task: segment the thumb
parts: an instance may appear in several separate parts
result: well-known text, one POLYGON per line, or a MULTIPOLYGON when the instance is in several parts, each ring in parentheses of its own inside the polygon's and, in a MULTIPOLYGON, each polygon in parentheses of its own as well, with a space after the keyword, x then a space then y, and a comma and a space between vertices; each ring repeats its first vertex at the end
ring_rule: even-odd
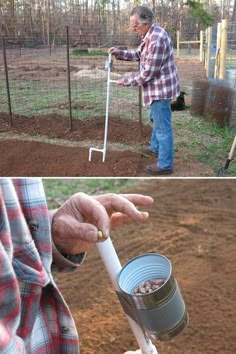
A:
POLYGON ((101 240, 103 236, 102 232, 94 225, 89 223, 84 223, 77 220, 73 217, 69 215, 61 215, 53 221, 52 230, 52 234, 53 240, 58 249, 62 252, 73 254, 80 253, 87 251, 93 244, 101 240))

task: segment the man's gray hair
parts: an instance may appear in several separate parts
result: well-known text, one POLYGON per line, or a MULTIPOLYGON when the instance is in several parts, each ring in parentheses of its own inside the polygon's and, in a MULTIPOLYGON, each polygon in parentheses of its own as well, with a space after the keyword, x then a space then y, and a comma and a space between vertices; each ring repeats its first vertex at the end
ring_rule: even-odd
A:
POLYGON ((154 14, 152 10, 148 7, 144 6, 138 6, 134 8, 133 8, 130 14, 130 16, 132 16, 136 15, 140 24, 152 24, 154 20, 154 14))

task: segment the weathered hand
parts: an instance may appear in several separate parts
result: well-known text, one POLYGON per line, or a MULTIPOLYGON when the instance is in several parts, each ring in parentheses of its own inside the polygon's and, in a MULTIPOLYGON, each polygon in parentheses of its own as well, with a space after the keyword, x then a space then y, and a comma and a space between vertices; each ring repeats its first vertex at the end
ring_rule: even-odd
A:
POLYGON ((135 206, 150 206, 154 200, 150 197, 137 194, 118 195, 114 194, 109 194, 92 197, 82 193, 77 193, 68 199, 56 212, 53 217, 52 230, 52 236, 55 244, 61 252, 65 253, 74 254, 82 253, 88 250, 92 245, 100 240, 102 235, 108 237, 110 234, 111 225, 116 226, 129 222, 145 221, 148 217, 148 213, 138 211, 135 206))
POLYGON ((126 86, 126 81, 125 77, 123 77, 118 80, 118 84, 121 86, 126 86))
POLYGON ((115 56, 118 56, 120 54, 120 50, 119 49, 115 47, 111 47, 108 51, 109 53, 115 56))

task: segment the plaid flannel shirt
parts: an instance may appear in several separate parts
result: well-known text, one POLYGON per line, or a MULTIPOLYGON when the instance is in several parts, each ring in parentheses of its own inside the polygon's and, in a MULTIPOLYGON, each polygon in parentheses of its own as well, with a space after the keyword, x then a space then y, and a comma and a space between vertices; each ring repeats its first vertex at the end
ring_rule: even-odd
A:
POLYGON ((78 335, 69 310, 62 296, 53 279, 51 271, 52 265, 59 270, 70 270, 78 267, 78 264, 74 264, 63 257, 52 244, 51 235, 51 224, 45 198, 43 186, 41 180, 35 179, 0 179, 0 350, 0 354, 13 353, 55 354, 64 353, 79 354, 79 348, 78 335))
POLYGON ((180 94, 179 81, 177 68, 175 64, 172 43, 170 38, 166 31, 156 24, 153 24, 142 40, 140 46, 135 50, 122 50, 116 59, 131 61, 140 61, 140 72, 125 76, 124 86, 133 86, 142 85, 143 89, 143 97, 144 105, 150 105, 155 100, 172 99, 180 94))

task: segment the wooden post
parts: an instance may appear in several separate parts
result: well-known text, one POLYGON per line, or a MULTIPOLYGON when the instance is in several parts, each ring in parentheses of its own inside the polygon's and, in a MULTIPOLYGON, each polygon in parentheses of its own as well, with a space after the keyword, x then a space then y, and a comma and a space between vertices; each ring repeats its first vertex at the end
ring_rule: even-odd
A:
POLYGON ((208 53, 207 52, 208 38, 208 27, 205 31, 205 47, 204 51, 205 49, 204 62, 204 67, 206 70, 207 56, 208 53))
POLYGON ((214 78, 218 78, 219 76, 219 67, 220 63, 219 58, 220 58, 221 42, 221 23, 219 22, 217 26, 217 41, 216 48, 215 65, 214 74, 214 78))
POLYGON ((176 57, 179 58, 179 52, 180 38, 180 31, 177 31, 177 50, 176 57))
POLYGON ((206 71, 206 75, 208 79, 210 75, 211 58, 211 54, 212 38, 212 29, 210 26, 207 31, 207 54, 206 71))
POLYGON ((200 34, 200 52, 199 59, 201 63, 203 62, 203 58, 204 44, 204 39, 203 32, 201 29, 200 34))
POLYGON ((225 20, 222 20, 221 35, 221 41, 220 60, 220 66, 219 75, 219 79, 225 79, 226 71, 226 61, 227 43, 227 37, 228 23, 227 19, 223 19, 225 20))

